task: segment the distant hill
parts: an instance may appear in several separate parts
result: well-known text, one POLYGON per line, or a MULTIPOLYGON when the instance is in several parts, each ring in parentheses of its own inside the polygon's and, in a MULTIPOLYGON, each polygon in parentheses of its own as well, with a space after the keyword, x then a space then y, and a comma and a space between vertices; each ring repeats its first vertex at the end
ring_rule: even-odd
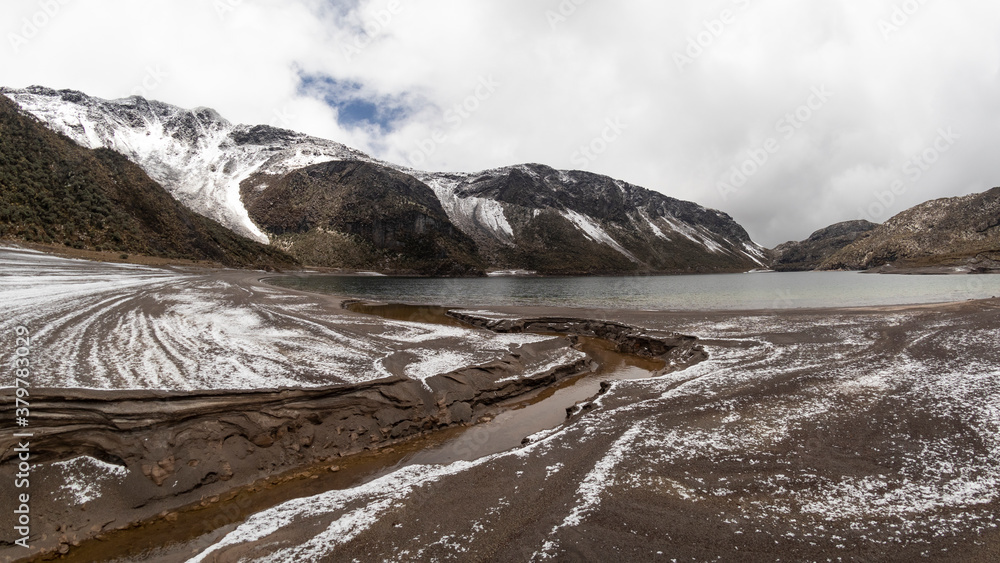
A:
POLYGON ((771 269, 778 271, 807 271, 816 269, 831 256, 838 251, 865 236, 879 225, 863 220, 856 220, 838 223, 812 233, 807 239, 799 242, 791 241, 780 245, 771 250, 772 257, 771 269))
POLYGON ((294 259, 280 250, 243 238, 217 223, 186 208, 124 156, 108 149, 91 150, 80 146, 65 136, 55 133, 33 117, 21 111, 12 101, 0 95, 0 238, 30 242, 62 244, 79 249, 133 253, 170 258, 213 261, 228 266, 280 269, 297 263, 294 259))
POLYGON ((902 212, 871 231, 869 235, 835 253, 821 264, 821 269, 844 269, 861 270, 880 267, 890 264, 898 268, 939 267, 960 267, 972 270, 1000 270, 1000 187, 982 193, 960 197, 940 199, 927 202, 902 212))

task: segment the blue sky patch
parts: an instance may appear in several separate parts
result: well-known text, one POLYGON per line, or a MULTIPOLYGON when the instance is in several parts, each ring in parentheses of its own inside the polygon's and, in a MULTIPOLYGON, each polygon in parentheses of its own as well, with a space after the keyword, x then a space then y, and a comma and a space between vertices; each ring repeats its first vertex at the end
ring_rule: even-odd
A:
POLYGON ((342 126, 366 128, 376 127, 386 131, 392 131, 397 124, 412 113, 414 108, 404 95, 387 96, 375 94, 358 82, 340 80, 327 76, 301 74, 299 89, 301 93, 320 99, 338 111, 338 121, 342 126))

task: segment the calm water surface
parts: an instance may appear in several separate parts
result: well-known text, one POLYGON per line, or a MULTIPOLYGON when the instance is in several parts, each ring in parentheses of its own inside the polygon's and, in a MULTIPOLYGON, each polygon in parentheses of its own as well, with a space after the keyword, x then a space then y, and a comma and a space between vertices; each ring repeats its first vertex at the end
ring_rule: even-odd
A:
POLYGON ((283 286, 369 300, 470 307, 484 306, 537 305, 655 310, 786 309, 791 308, 896 305, 955 301, 1000 296, 1000 275, 950 275, 926 276, 861 274, 852 272, 803 272, 639 277, 502 277, 461 279, 310 275, 273 278, 267 281, 283 286))

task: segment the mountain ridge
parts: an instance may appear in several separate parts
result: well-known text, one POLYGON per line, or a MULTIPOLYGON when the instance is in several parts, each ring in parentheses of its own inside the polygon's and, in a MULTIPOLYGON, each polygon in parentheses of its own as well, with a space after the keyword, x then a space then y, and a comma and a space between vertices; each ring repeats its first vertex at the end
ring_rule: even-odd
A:
POLYGON ((800 241, 790 241, 777 246, 771 250, 772 256, 771 268, 777 271, 808 271, 816 269, 833 254, 874 230, 878 225, 865 220, 854 220, 837 223, 813 232, 807 239, 800 241))
MULTIPOLYGON (((471 173, 426 172, 382 162, 343 144, 269 126, 234 125, 209 108, 185 109, 137 97, 109 101, 93 98, 78 91, 31 87, 21 90, 3 87, 0 91, 55 130, 90 148, 106 147, 128 156, 190 209, 214 219, 238 233, 262 242, 275 239, 293 254, 300 243, 270 232, 252 217, 246 202, 298 170, 331 161, 357 161, 412 176, 432 190, 452 224, 475 243, 484 269, 524 269, 547 273, 684 273, 745 271, 767 265, 767 255, 729 215, 605 176, 578 171, 561 171, 539 164, 524 164, 471 173)), ((363 234, 336 231, 345 248, 369 248, 375 242, 363 234)), ((357 258, 379 261, 378 252, 362 252, 357 258)), ((346 263, 331 259, 316 266, 344 267, 346 263)))
POLYGON ((210 219, 194 213, 171 196, 139 167, 120 154, 108 149, 88 149, 49 129, 35 118, 23 112, 10 100, 0 97, 0 238, 45 244, 60 243, 77 249, 144 254, 158 257, 213 261, 228 266, 273 269, 297 265, 295 260, 279 250, 243 238, 210 219))
POLYGON ((902 268, 948 267, 969 271, 987 271, 1000 270, 1000 186, 981 193, 931 200, 903 211, 871 231, 869 235, 834 253, 818 267, 824 270, 840 269, 861 270, 885 267, 902 268))

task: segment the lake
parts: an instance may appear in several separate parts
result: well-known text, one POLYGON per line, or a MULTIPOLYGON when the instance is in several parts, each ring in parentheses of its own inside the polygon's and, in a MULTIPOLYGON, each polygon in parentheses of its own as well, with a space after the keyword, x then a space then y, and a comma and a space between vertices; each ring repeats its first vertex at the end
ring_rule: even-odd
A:
POLYGON ((640 310, 720 310, 874 306, 944 302, 1000 296, 1000 275, 884 275, 849 272, 809 272, 630 277, 505 277, 473 278, 418 278, 371 276, 311 275, 269 278, 268 282, 286 287, 375 301, 471 307, 502 306, 567 306, 589 308, 618 308, 640 310))

